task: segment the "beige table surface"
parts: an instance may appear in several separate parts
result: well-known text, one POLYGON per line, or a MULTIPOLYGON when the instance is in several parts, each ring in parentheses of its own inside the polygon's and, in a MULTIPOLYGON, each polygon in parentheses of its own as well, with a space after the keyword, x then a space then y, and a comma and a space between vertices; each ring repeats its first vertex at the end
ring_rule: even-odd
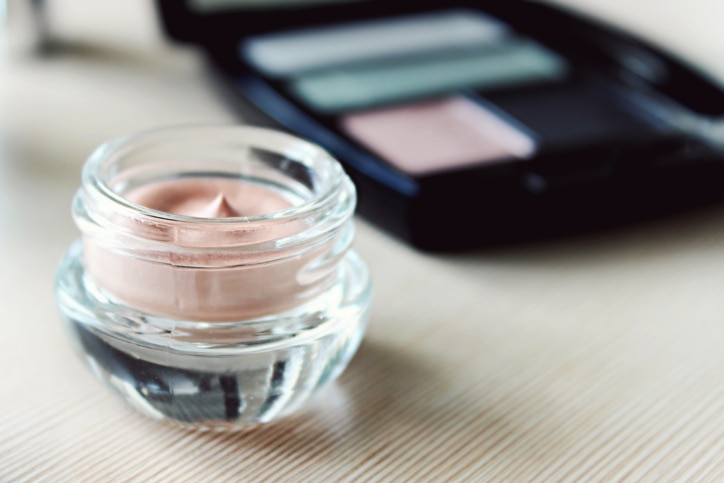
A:
MULTIPOLYGON (((653 223, 579 238, 451 256, 420 254, 360 221, 356 246, 369 263, 375 279, 375 298, 367 338, 347 372, 299 413, 277 423, 234 434, 193 433, 148 420, 132 412, 93 378, 71 350, 54 307, 53 278, 57 260, 77 234, 68 212, 83 160, 98 143, 126 133, 170 123, 234 120, 233 115, 209 89, 196 56, 164 47, 153 33, 144 0, 64 0, 68 7, 57 13, 56 35, 77 47, 43 60, 22 54, 22 43, 6 47, 0 70, 0 370, 0 481, 168 481, 261 480, 315 481, 570 480, 724 481, 724 207, 718 206, 653 223), (96 47, 80 46, 91 39, 96 47)), ((724 76, 724 1, 592 0, 578 4, 640 30, 724 76)))

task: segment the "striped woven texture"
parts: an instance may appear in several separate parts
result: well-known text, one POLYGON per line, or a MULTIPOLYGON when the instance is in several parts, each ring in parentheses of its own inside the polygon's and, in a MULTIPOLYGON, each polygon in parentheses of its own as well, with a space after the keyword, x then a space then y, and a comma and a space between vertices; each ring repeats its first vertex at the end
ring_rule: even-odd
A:
MULTIPOLYGON (((277 423, 233 434, 195 433, 153 422, 134 413, 96 382, 71 351, 54 313, 48 284, 35 294, 28 285, 24 313, 5 326, 0 351, 6 372, 0 390, 3 411, 0 420, 0 481, 127 480, 198 481, 220 480, 281 481, 392 481, 569 480, 721 481, 724 476, 724 329, 721 323, 724 252, 720 244, 705 242, 722 237, 724 211, 718 209, 687 220, 580 240, 464 257, 435 257, 419 255, 362 225, 358 245, 376 272, 375 304, 367 339, 347 372, 298 413, 277 423), (681 230, 691 236, 673 243, 681 230)), ((39 262, 34 275, 51 277, 52 267, 39 262)))

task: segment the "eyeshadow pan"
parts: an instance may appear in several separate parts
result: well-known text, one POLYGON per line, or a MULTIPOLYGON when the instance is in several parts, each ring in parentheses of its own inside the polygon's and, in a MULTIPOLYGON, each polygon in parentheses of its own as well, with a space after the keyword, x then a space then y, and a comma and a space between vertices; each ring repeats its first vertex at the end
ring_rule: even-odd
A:
POLYGON ((340 119, 341 128, 353 138, 398 169, 410 175, 423 175, 435 172, 450 170, 470 165, 491 163, 506 159, 524 159, 533 155, 536 150, 535 142, 529 135, 507 121, 491 110, 464 97, 449 97, 449 98, 346 115, 340 119))
POLYGON ((493 43, 505 35, 507 27, 496 19, 472 10, 456 9, 447 11, 413 15, 398 18, 360 22, 329 27, 312 28, 249 38, 241 47, 241 55, 267 75, 278 76, 292 75, 304 71, 351 63, 433 51, 440 51, 493 43))
POLYGON ((567 63, 559 56, 536 42, 522 39, 486 48, 450 52, 443 55, 414 57, 403 61, 378 63, 359 66, 340 67, 300 76, 289 85, 293 93, 318 112, 331 113, 373 106, 377 104, 425 96, 442 94, 459 89, 474 88, 483 90, 504 87, 510 87, 544 81, 561 80, 567 74, 567 63))
POLYGON ((606 89, 585 83, 570 84, 552 85, 537 89, 487 96, 487 100, 535 132, 542 146, 557 149, 583 145, 589 145, 639 137, 653 130, 654 126, 625 109, 621 97, 611 88, 606 89))

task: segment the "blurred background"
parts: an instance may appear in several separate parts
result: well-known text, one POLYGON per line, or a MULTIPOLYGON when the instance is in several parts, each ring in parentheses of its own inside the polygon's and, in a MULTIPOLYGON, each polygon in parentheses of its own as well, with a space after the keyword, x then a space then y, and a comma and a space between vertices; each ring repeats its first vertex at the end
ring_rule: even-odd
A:
MULTIPOLYGON (((161 32, 153 2, 146 0, 7 0, 1 3, 5 16, 0 53, 0 185, 6 191, 0 206, 5 225, 4 234, 21 233, 7 223, 25 227, 30 222, 18 206, 31 206, 38 192, 52 200, 69 200, 81 165, 92 149, 105 141, 128 133, 162 125, 195 122, 243 122, 210 87, 201 56, 191 48, 170 45, 161 32)), ((585 12, 652 40, 704 69, 724 85, 724 41, 719 20, 724 17, 724 3, 716 0, 636 0, 554 0, 560 4, 585 12)), ((70 237, 73 232, 65 207, 55 204, 42 208, 55 225, 53 233, 70 237)))
MULTIPOLYGON (((155 15, 154 2, 146 0, 7 0, 7 17, 3 33, 2 76, 0 87, 0 131, 5 149, 13 152, 12 159, 23 159, 23 164, 47 163, 59 167, 69 163, 77 167, 93 147, 112 137, 162 124, 204 121, 225 121, 234 119, 205 83, 202 61, 192 49, 169 45, 163 37, 155 15)), ((555 2, 591 14, 650 39, 705 69, 724 83, 724 50, 720 21, 724 16, 724 3, 716 0, 638 0, 634 2, 621 0, 555 0, 555 2)))

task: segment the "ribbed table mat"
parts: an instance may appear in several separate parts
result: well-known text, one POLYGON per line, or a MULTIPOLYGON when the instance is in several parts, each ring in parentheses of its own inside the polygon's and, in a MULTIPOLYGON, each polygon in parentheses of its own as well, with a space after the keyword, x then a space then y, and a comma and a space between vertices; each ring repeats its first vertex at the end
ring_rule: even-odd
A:
MULTIPOLYGON (((25 312, 42 314, 6 323, 0 345, 0 360, 6 369, 0 391, 3 410, 0 419, 0 481, 125 480, 204 481, 214 480, 275 481, 394 481, 569 480, 721 481, 724 476, 724 329, 721 323, 724 250, 717 244, 696 242, 674 246, 664 242, 651 244, 646 255, 628 237, 651 235, 644 231, 549 246, 523 252, 513 250, 490 255, 445 258, 419 255, 362 225, 358 244, 372 267, 377 267, 375 302, 367 339, 346 373, 298 413, 275 424, 229 434, 191 432, 148 420, 132 412, 96 381, 72 353, 53 310, 50 287, 42 287, 42 307, 28 307, 25 312)), ((659 227, 659 236, 672 235, 683 226, 691 229, 724 216, 722 210, 679 225, 659 227)))

